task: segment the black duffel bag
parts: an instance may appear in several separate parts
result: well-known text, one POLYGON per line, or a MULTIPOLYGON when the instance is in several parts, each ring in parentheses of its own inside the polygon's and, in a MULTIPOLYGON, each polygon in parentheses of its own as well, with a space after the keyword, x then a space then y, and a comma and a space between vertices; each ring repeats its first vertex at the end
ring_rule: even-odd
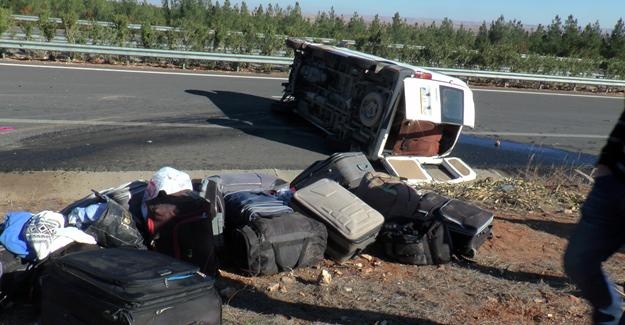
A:
POLYGON ((243 227, 235 229, 232 235, 231 246, 234 263, 245 273, 253 276, 262 275, 269 275, 284 271, 289 271, 298 267, 304 267, 314 265, 323 259, 327 244, 327 230, 322 223, 296 212, 270 217, 258 217, 243 227))
POLYGON ((452 247, 450 235, 446 225, 443 221, 438 218, 434 218, 426 222, 422 222, 409 219, 398 219, 385 223, 378 237, 382 244, 387 255, 400 263, 416 265, 421 265, 444 264, 451 261, 452 247))

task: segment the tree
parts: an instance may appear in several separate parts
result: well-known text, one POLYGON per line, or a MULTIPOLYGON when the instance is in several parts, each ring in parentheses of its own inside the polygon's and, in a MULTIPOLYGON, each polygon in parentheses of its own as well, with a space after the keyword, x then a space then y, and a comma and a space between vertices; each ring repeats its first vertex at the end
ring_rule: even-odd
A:
POLYGON ((530 52, 535 53, 542 54, 546 54, 546 51, 544 47, 544 42, 546 38, 546 32, 544 26, 541 24, 539 24, 536 29, 531 32, 529 38, 529 48, 530 52))
POLYGON ((502 44, 507 43, 506 37, 508 37, 506 28, 505 24, 505 20, 502 14, 498 19, 491 23, 488 33, 489 44, 502 44))
POLYGON ((389 42, 385 27, 377 14, 374 18, 368 27, 366 39, 360 40, 365 42, 362 44, 357 44, 357 46, 366 52, 381 56, 386 56, 388 49, 389 42))
POLYGON ((603 37, 600 25, 597 20, 595 23, 586 25, 580 35, 580 45, 579 49, 581 57, 590 58, 597 58, 601 57, 601 50, 603 42, 603 37))
POLYGON ((344 35, 344 23, 342 17, 337 16, 333 7, 331 7, 329 12, 322 11, 318 13, 313 24, 313 28, 315 32, 315 36, 338 39, 344 35))
POLYGON ((563 35, 561 18, 557 14, 550 25, 549 25, 543 38, 543 45, 542 47, 545 54, 556 55, 560 53, 562 46, 562 33, 563 35))
POLYGON ((89 20, 110 21, 113 15, 113 3, 107 0, 84 0, 84 16, 80 18, 89 20))
POLYGON ((11 10, 3 8, 0 7, 0 34, 1 34, 7 31, 11 28, 13 22, 11 14, 11 10))
POLYGON ((57 25, 55 22, 50 21, 50 14, 49 10, 45 10, 39 14, 38 27, 45 39, 49 42, 53 39, 56 33, 56 29, 57 25))
POLYGON ((490 41, 488 35, 488 28, 485 21, 480 26, 477 33, 474 44, 474 48, 480 51, 484 50, 490 45, 490 41))
POLYGON ((112 34, 110 28, 102 26, 97 24, 95 20, 90 20, 91 23, 87 32, 88 37, 90 38, 93 45, 101 45, 106 43, 106 41, 111 39, 110 35, 112 34))
POLYGON ((157 36, 150 23, 148 19, 141 24, 141 31, 140 29, 141 37, 141 44, 143 48, 152 48, 156 47, 157 43, 157 36))
POLYGON ((558 54, 560 56, 568 57, 573 56, 579 56, 580 52, 580 47, 583 48, 585 44, 581 43, 580 29, 577 20, 570 14, 564 24, 563 32, 562 37, 562 43, 561 48, 558 54))
POLYGON ((113 22, 116 31, 115 40, 118 46, 124 46, 126 42, 129 35, 128 24, 128 18, 124 15, 118 14, 113 17, 113 22))
POLYGON ((64 0, 62 1, 52 1, 52 13, 61 18, 63 27, 65 31, 66 37, 69 43, 75 43, 78 31, 78 27, 77 22, 79 18, 83 13, 85 9, 84 5, 82 0, 64 0))
POLYGON ((282 20, 280 26, 280 32, 285 34, 288 36, 305 36, 305 34, 310 33, 311 27, 309 21, 304 18, 302 14, 301 8, 298 1, 296 2, 294 7, 287 7, 285 16, 282 20))
POLYGON ((455 43, 457 47, 460 47, 466 49, 470 49, 475 42, 476 37, 475 36, 471 30, 465 29, 464 25, 460 25, 460 26, 457 30, 456 28, 455 37, 455 43))
POLYGON ((392 21, 389 30, 390 38, 391 42, 396 43, 400 43, 404 44, 408 42, 409 36, 408 28, 405 19, 402 19, 397 11, 392 18, 392 21))
POLYGON ((367 28, 366 22, 362 16, 359 16, 357 12, 354 12, 352 16, 347 24, 346 29, 347 34, 355 39, 362 38, 366 34, 367 28))
POLYGON ((605 58, 625 58, 625 24, 622 18, 620 18, 615 25, 607 41, 605 53, 605 58))

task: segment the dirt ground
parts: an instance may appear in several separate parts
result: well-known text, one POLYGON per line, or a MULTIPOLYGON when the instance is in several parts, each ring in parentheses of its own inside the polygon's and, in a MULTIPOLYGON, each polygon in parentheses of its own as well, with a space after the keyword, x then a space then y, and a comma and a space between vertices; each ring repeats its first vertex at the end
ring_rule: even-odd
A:
MULTIPOLYGON (((223 318, 226 324, 509 324, 589 324, 589 307, 562 272, 562 254, 578 216, 576 211, 567 207, 555 207, 526 211, 494 205, 485 206, 496 213, 492 238, 483 245, 474 259, 457 259, 443 266, 413 266, 400 264, 387 260, 374 245, 365 254, 340 265, 327 260, 317 266, 266 277, 247 277, 223 269, 217 285, 224 299, 223 318), (332 278, 328 283, 319 282, 319 275, 326 270, 332 278)), ((150 173, 88 173, 45 172, 41 173, 0 174, 0 215, 4 216, 7 211, 24 209, 35 212, 43 210, 57 210, 88 193, 90 188, 104 188, 138 178, 149 178, 150 173)), ((606 263, 606 269, 619 284, 625 282, 625 255, 618 253, 606 263)), ((0 323, 32 323, 37 319, 24 311, 20 316, 0 316, 0 323)))

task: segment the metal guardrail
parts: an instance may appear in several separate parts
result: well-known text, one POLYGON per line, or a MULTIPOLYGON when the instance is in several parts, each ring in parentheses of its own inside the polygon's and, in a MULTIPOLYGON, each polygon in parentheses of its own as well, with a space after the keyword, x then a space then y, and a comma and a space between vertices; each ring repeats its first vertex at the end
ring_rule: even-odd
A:
POLYGON ((500 79, 519 80, 545 82, 561 83, 608 86, 625 87, 625 80, 588 78, 561 76, 555 76, 535 74, 512 73, 506 72, 476 71, 458 69, 423 67, 426 69, 442 73, 447 75, 469 77, 500 79))
MULTIPOLYGON (((77 20, 78 25, 90 26, 94 24, 104 27, 115 27, 115 24, 111 22, 82 20, 77 20)), ((17 21, 26 21, 35 22, 39 21, 39 16, 17 15, 12 15, 13 19, 17 21)), ((168 26, 164 26, 154 25, 151 29, 158 31, 181 31, 180 29, 168 26)), ((141 24, 128 24, 129 29, 137 30, 141 30, 141 24)), ((63 19, 51 17, 49 21, 54 23, 61 24, 63 19)))
POLYGON ((55 51, 63 52, 84 53, 127 56, 145 57, 167 58, 197 60, 235 62, 283 65, 288 65, 292 63, 292 58, 287 57, 265 56, 234 54, 168 50, 133 48, 129 48, 73 44, 66 44, 10 40, 0 40, 0 48, 8 48, 30 50, 55 51))
MULTIPOLYGON (((11 40, 0 40, 0 48, 68 52, 112 55, 146 57, 182 59, 196 60, 251 63, 281 65, 291 65, 293 58, 287 57, 234 54, 204 52, 182 51, 152 49, 115 47, 59 43, 53 43, 11 40)), ((595 85, 619 87, 625 87, 625 80, 602 79, 531 74, 467 70, 430 67, 423 68, 448 75, 462 77, 472 77, 498 79, 519 80, 586 85, 595 85)))

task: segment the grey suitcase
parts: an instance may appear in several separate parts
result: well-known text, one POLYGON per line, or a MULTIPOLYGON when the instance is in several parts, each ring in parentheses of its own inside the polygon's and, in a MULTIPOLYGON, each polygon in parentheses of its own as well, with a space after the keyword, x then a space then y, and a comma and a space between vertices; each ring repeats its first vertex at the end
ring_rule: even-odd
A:
POLYGON ((212 220, 213 232, 216 248, 221 251, 224 247, 225 243, 224 231, 226 216, 226 204, 224 198, 228 195, 243 191, 260 191, 275 192, 289 190, 289 183, 286 181, 274 176, 265 174, 249 172, 243 172, 241 173, 228 173, 210 176, 202 179, 197 189, 201 196, 206 198, 212 202, 216 202, 215 209, 215 216, 212 220))
POLYGON ((382 226, 384 219, 382 215, 336 182, 329 179, 321 179, 312 184, 301 189, 294 194, 296 208, 308 215, 324 223, 328 231, 328 243, 326 253, 328 257, 338 262, 342 262, 349 259, 358 254, 370 244, 374 242, 378 233, 382 226))
POLYGON ((360 152, 347 152, 343 153, 334 153, 326 159, 317 161, 300 173, 291 183, 291 187, 298 189, 304 188, 320 179, 326 178, 331 179, 337 182, 341 185, 351 190, 358 187, 364 175, 368 172, 374 172, 372 165, 364 154, 360 152))
POLYGON ((225 202, 222 190, 223 188, 219 182, 218 177, 209 177, 202 180, 199 191, 199 195, 207 199, 211 202, 211 207, 213 218, 211 221, 212 225, 213 241, 217 250, 221 251, 225 244, 224 232, 225 222, 225 202))
POLYGON ((264 191, 275 192, 289 189, 289 185, 288 182, 275 176, 265 174, 249 172, 242 173, 227 173, 208 177, 203 181, 212 180, 218 183, 219 189, 222 192, 224 196, 241 191, 264 191))

